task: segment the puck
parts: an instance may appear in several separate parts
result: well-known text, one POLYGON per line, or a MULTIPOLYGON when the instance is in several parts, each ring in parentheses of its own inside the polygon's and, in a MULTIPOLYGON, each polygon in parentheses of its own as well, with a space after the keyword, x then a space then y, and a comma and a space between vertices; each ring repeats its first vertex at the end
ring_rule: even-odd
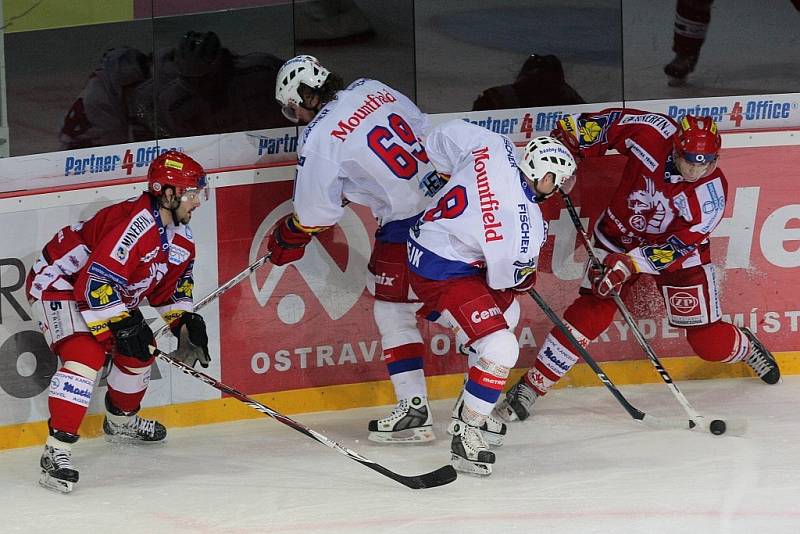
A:
POLYGON ((726 423, 721 420, 714 420, 710 422, 709 428, 712 434, 716 435, 720 435, 726 432, 726 423))

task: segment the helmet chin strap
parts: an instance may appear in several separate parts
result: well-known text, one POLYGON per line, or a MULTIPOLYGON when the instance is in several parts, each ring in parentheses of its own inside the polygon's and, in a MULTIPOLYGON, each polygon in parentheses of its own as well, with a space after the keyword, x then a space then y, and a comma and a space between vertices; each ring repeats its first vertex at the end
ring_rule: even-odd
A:
POLYGON ((173 223, 177 228, 181 223, 177 215, 177 210, 180 206, 181 201, 179 197, 175 194, 175 189, 171 188, 173 192, 173 196, 170 200, 168 206, 165 202, 164 196, 162 195, 161 207, 165 209, 169 210, 173 223))

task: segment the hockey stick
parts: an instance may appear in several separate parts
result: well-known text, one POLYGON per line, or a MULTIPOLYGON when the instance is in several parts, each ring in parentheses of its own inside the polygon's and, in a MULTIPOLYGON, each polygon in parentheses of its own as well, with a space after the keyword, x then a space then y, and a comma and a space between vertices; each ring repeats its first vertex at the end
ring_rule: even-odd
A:
POLYGON ((397 473, 343 446, 320 433, 262 404, 233 388, 224 384, 209 376, 169 357, 169 355, 154 347, 149 347, 153 355, 183 372, 233 397, 254 409, 335 450, 353 460, 375 471, 412 489, 430 488, 444 485, 452 482, 457 479, 457 474, 452 465, 446 465, 431 472, 414 476, 405 476, 397 473))
MULTIPOLYGON (((237 285, 249 275, 259 268, 264 265, 271 255, 271 251, 261 257, 251 264, 244 270, 216 289, 195 304, 192 310, 196 312, 212 301, 219 297, 228 290, 237 285)), ((154 334, 154 339, 158 339, 162 334, 168 330, 169 326, 164 323, 154 334)))
MULTIPOLYGON (((698 428, 716 435, 720 435, 727 432, 737 435, 744 433, 746 426, 746 420, 724 420, 716 419, 708 421, 696 411, 673 381, 666 369, 662 365, 654 351, 642 334, 616 290, 612 289, 611 294, 616 305, 637 341, 662 379, 688 415, 690 420, 689 428, 698 428)), ((560 189, 560 193, 574 225, 587 251, 590 261, 596 268, 601 269, 603 265, 597 256, 568 193, 560 189)))
POLYGON ((577 340, 565 324, 553 311, 534 288, 530 288, 529 293, 550 320, 565 336, 601 381, 633 419, 639 421, 652 428, 667 429, 692 428, 695 424, 684 419, 674 418, 661 418, 650 415, 634 407, 623 395, 617 387, 605 373, 596 361, 590 356, 588 352, 577 340))

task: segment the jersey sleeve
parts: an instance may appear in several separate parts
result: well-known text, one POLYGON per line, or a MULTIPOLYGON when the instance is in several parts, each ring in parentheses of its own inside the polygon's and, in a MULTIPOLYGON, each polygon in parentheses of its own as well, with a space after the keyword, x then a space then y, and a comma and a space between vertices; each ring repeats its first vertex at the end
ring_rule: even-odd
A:
POLYGON ((471 135, 471 129, 480 127, 473 125, 462 120, 458 119, 443 123, 429 130, 427 135, 423 135, 423 143, 430 162, 439 174, 452 175, 465 158, 469 157, 470 152, 479 145, 475 141, 482 138, 477 135, 471 135))
POLYGON ((670 231, 662 242, 640 246, 628 252, 641 272, 653 274, 677 269, 702 246, 707 243, 710 235, 722 220, 725 208, 727 191, 727 181, 720 171, 717 177, 702 183, 697 187, 688 192, 682 193, 672 199, 679 216, 671 226, 670 231))
POLYGON ((657 165, 653 155, 655 145, 662 145, 664 141, 671 138, 677 130, 675 123, 663 114, 620 108, 608 108, 597 113, 585 113, 567 116, 563 119, 565 128, 577 136, 581 155, 585 157, 603 156, 608 150, 613 149, 624 155, 638 157, 649 168, 654 169, 657 165))
POLYGON ((298 161, 294 187, 293 201, 295 214, 300 225, 305 228, 326 227, 332 226, 338 222, 344 214, 343 199, 343 182, 340 178, 340 165, 328 158, 312 150, 304 150, 298 161))

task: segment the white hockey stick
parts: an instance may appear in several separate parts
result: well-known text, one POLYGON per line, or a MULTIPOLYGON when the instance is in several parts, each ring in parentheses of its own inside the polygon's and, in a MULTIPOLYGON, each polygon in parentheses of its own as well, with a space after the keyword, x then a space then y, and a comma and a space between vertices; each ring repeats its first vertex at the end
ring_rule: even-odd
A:
MULTIPOLYGON (((644 337, 616 290, 612 289, 611 294, 614 301, 637 341, 662 379, 688 415, 691 423, 690 428, 696 428, 717 435, 726 434, 741 435, 746 431, 747 425, 746 420, 724 420, 718 419, 708 420, 697 412, 685 397, 661 363, 650 345, 644 337)), ((568 194, 559 189, 573 223, 586 249, 590 259, 596 268, 602 269, 602 263, 596 255, 590 240, 582 224, 572 201, 568 194)))

